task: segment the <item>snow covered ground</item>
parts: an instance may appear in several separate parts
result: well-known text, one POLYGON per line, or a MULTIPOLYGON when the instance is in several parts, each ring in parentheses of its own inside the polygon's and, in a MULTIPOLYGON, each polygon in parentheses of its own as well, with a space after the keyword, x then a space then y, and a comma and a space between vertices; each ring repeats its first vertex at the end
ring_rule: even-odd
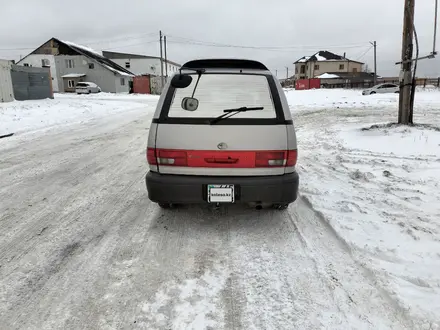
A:
POLYGON ((28 101, 17 101, 5 103, 0 103, 0 136, 12 133, 19 134, 59 127, 68 125, 79 124, 115 115, 122 115, 128 111, 132 111, 143 107, 147 111, 154 111, 158 96, 150 95, 122 95, 107 93, 99 93, 97 94, 84 95, 68 94, 55 94, 55 99, 36 100, 28 101))
POLYGON ((370 269, 378 284, 402 310, 416 320, 416 324, 427 329, 440 327, 440 91, 419 91, 416 97, 415 120, 421 126, 411 127, 401 127, 388 124, 396 121, 398 95, 391 94, 359 97, 359 91, 322 90, 320 91, 288 91, 289 102, 296 117, 299 146, 299 168, 301 180, 301 192, 349 247, 351 252, 361 264, 370 269), (314 107, 320 110, 312 111, 308 107, 314 107), (309 112, 295 112, 296 109, 309 112))
POLYGON ((0 323, 7 329, 164 329, 440 329, 440 92, 431 89, 418 92, 416 99, 415 122, 430 126, 398 127, 388 124, 396 119, 398 94, 362 96, 360 91, 340 90, 286 91, 297 128, 301 198, 285 212, 258 211, 234 207, 218 211, 202 208, 193 208, 165 211, 148 201, 145 189, 145 146, 149 122, 158 96, 97 94, 93 95, 57 95, 54 100, 30 101, 0 104, 0 136, 13 131, 17 135, 0 141, 0 323))

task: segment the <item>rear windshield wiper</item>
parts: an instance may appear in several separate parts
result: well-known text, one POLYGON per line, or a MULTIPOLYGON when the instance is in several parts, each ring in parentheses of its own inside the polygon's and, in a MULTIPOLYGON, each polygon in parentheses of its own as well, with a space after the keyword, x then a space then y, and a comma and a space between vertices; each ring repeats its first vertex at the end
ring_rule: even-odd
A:
POLYGON ((210 125, 211 125, 215 124, 224 119, 225 119, 229 118, 239 113, 243 112, 252 111, 262 110, 265 108, 263 107, 239 107, 241 108, 230 109, 226 109, 222 111, 225 112, 221 115, 215 118, 210 121, 210 125))

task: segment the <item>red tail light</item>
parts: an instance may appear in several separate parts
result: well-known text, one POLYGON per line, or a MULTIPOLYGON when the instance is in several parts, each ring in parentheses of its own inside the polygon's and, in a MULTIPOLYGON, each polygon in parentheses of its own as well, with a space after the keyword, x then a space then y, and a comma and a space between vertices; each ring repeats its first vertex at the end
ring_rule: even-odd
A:
POLYGON ((292 167, 296 165, 297 161, 297 157, 298 155, 297 150, 288 150, 287 153, 287 159, 286 166, 288 167, 292 167))
POLYGON ((287 153, 286 151, 257 151, 256 154, 255 163, 255 167, 281 167, 285 166, 286 163, 287 153))
POLYGON ((148 148, 147 153, 147 159, 149 164, 152 165, 177 166, 187 166, 187 155, 186 151, 178 150, 170 150, 160 149, 148 148))
POLYGON ((147 148, 147 160, 150 165, 177 166, 184 167, 224 168, 260 168, 283 167, 291 167, 296 165, 297 159, 297 150, 252 151, 240 151, 236 150, 232 151, 206 150, 176 150, 147 148))
POLYGON ((150 165, 157 165, 157 163, 155 153, 155 149, 153 148, 148 148, 147 151, 147 160, 150 165))

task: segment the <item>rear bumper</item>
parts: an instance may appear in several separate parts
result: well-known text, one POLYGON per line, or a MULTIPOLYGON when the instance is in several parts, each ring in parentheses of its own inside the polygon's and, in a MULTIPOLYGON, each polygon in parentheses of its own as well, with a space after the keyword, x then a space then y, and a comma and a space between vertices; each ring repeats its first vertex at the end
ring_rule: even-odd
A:
POLYGON ((207 203, 207 185, 212 184, 235 184, 235 203, 242 203, 259 202, 264 203, 292 203, 297 199, 299 183, 299 177, 297 172, 276 176, 254 176, 250 177, 218 176, 200 176, 178 175, 161 174, 149 171, 146 176, 146 184, 150 201, 161 203, 190 204, 207 203))

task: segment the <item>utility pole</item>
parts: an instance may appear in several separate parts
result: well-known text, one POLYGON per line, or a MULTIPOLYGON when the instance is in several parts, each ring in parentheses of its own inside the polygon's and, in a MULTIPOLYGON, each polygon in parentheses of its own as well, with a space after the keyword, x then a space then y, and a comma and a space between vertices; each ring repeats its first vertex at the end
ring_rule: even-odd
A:
POLYGON ((164 48, 165 64, 165 75, 167 81, 168 79, 168 69, 167 52, 167 45, 166 36, 164 36, 164 48))
POLYGON ((160 73, 161 71, 161 90, 163 89, 164 85, 163 65, 163 55, 162 40, 163 38, 161 30, 160 33, 160 60, 161 68, 160 73))
POLYGON ((286 67, 286 78, 288 81, 289 77, 289 69, 290 68, 286 67))
POLYGON ((372 44, 374 48, 374 85, 377 85, 377 45, 376 41, 371 42, 369 43, 372 44))
POLYGON ((410 124, 410 115, 411 95, 412 73, 413 40, 414 26, 414 14, 415 0, 404 0, 405 2, 402 43, 402 60, 400 78, 399 110, 398 123, 406 125, 410 124))
POLYGON ((276 76, 277 78, 277 74, 278 70, 275 70, 276 76))

